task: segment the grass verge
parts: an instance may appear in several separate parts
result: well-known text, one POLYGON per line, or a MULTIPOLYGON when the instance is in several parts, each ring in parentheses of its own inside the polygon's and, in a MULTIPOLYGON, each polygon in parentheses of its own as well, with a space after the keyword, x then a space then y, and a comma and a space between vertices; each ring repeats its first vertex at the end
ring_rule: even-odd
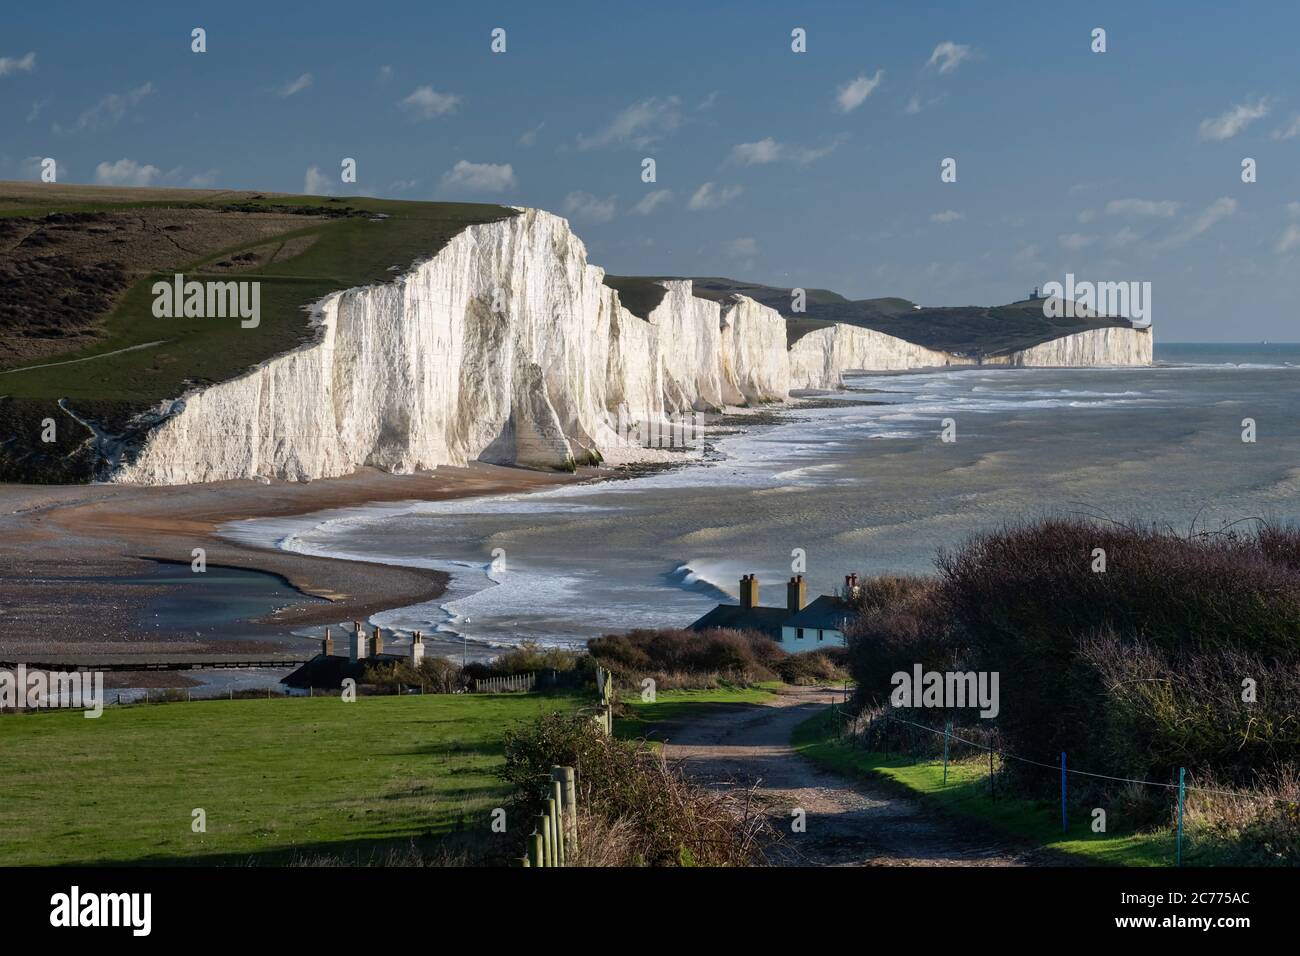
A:
POLYGON ((576 709, 578 698, 529 694, 363 697, 350 704, 335 698, 219 701, 107 708, 99 719, 86 720, 79 711, 0 716, 0 753, 7 776, 0 806, 0 859, 8 865, 114 864, 273 864, 317 856, 360 861, 413 843, 434 848, 449 837, 489 840, 490 810, 503 804, 506 791, 497 774, 504 762, 503 739, 506 729, 550 711, 576 709), (192 833, 192 811, 205 810, 207 833, 192 833))
POLYGON ((778 681, 768 681, 746 686, 726 686, 708 689, 678 689, 658 692, 653 702, 642 701, 637 693, 632 692, 620 700, 629 708, 628 712, 614 719, 614 735, 624 739, 651 738, 663 724, 699 715, 715 708, 763 703, 771 699, 783 684, 778 681))
MULTIPOLYGON (((929 807, 984 824, 1003 834, 1067 856, 1080 863, 1117 866, 1172 866, 1175 860, 1175 835, 1169 831, 1092 833, 1092 816, 1072 806, 1069 832, 1061 832, 1059 803, 999 795, 995 800, 990 794, 987 755, 950 761, 945 785, 942 760, 922 760, 912 764, 911 758, 855 749, 839 739, 836 721, 829 709, 796 726, 790 741, 795 750, 821 766, 849 777, 869 777, 884 781, 922 799, 929 807)), ((1184 863, 1213 863, 1185 841, 1184 863)))

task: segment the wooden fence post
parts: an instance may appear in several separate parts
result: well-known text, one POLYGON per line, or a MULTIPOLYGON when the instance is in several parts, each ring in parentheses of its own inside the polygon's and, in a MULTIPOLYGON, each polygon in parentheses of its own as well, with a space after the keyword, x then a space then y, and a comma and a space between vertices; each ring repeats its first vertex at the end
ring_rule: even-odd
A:
POLYGON ((545 813, 541 813, 538 819, 538 829, 542 835, 543 861, 543 866, 554 866, 553 847, 553 841, 549 816, 545 813))
POLYGON ((552 796, 549 801, 553 818, 553 827, 557 849, 558 866, 566 866, 567 850, 565 838, 567 828, 564 822, 564 813, 562 801, 562 784, 557 780, 553 779, 551 783, 552 796))
POLYGON ((578 845, 577 807, 576 798, 576 784, 574 767, 558 767, 564 792, 564 797, 569 833, 569 842, 576 853, 578 845))
POLYGON ((1182 863, 1183 825, 1183 816, 1185 796, 1185 768, 1180 767, 1179 773, 1178 796, 1177 827, 1176 858, 1176 865, 1180 867, 1182 863))
POLYGON ((943 784, 946 788, 948 775, 949 751, 949 739, 951 731, 951 721, 945 723, 944 742, 944 759, 943 774, 943 784))
POLYGON ((530 858, 534 867, 540 867, 544 866, 544 855, 543 836, 536 828, 531 836, 530 845, 530 858))

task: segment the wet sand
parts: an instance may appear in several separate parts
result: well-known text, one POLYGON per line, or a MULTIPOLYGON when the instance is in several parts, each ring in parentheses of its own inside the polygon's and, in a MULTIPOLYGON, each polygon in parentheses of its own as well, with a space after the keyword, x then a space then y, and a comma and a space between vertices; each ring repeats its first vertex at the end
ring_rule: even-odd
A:
POLYGON ((464 468, 445 467, 426 474, 398 477, 367 468, 349 476, 306 483, 240 481, 175 487, 0 485, 0 656, 58 653, 226 653, 267 650, 269 638, 299 628, 367 618, 376 611, 435 599, 444 591, 447 577, 439 571, 313 557, 242 545, 217 537, 216 529, 225 522, 256 517, 285 517, 376 502, 425 501, 525 492, 607 475, 592 468, 569 475, 474 463, 464 468), (149 587, 120 588, 101 579, 141 573, 153 559, 191 564, 193 548, 205 548, 207 564, 276 573, 300 591, 327 600, 288 606, 249 626, 247 640, 213 642, 180 630, 142 635, 137 627, 149 587))

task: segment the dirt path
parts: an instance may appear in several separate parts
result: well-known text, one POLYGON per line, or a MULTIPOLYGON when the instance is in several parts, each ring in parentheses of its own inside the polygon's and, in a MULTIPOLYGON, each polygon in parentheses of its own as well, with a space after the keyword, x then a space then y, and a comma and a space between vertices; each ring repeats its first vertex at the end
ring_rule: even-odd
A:
POLYGON ((702 784, 719 789, 757 785, 757 794, 772 816, 773 824, 785 839, 769 855, 780 865, 825 865, 984 866, 1033 865, 1048 862, 989 834, 974 832, 925 810, 917 800, 897 795, 875 785, 850 780, 818 767, 790 748, 790 731, 835 699, 832 690, 818 688, 793 688, 769 704, 728 707, 681 723, 665 733, 667 757, 684 762, 687 773, 702 784), (806 833, 791 833, 792 812, 796 807, 806 811, 806 833))

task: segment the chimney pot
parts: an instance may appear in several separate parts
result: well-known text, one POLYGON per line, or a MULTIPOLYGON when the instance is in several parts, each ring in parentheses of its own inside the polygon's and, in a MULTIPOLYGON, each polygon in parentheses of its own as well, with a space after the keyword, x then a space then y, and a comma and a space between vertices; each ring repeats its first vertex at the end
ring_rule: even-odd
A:
POLYGON ((787 586, 787 609, 792 615, 803 609, 806 603, 806 584, 802 575, 796 575, 791 578, 787 586))

